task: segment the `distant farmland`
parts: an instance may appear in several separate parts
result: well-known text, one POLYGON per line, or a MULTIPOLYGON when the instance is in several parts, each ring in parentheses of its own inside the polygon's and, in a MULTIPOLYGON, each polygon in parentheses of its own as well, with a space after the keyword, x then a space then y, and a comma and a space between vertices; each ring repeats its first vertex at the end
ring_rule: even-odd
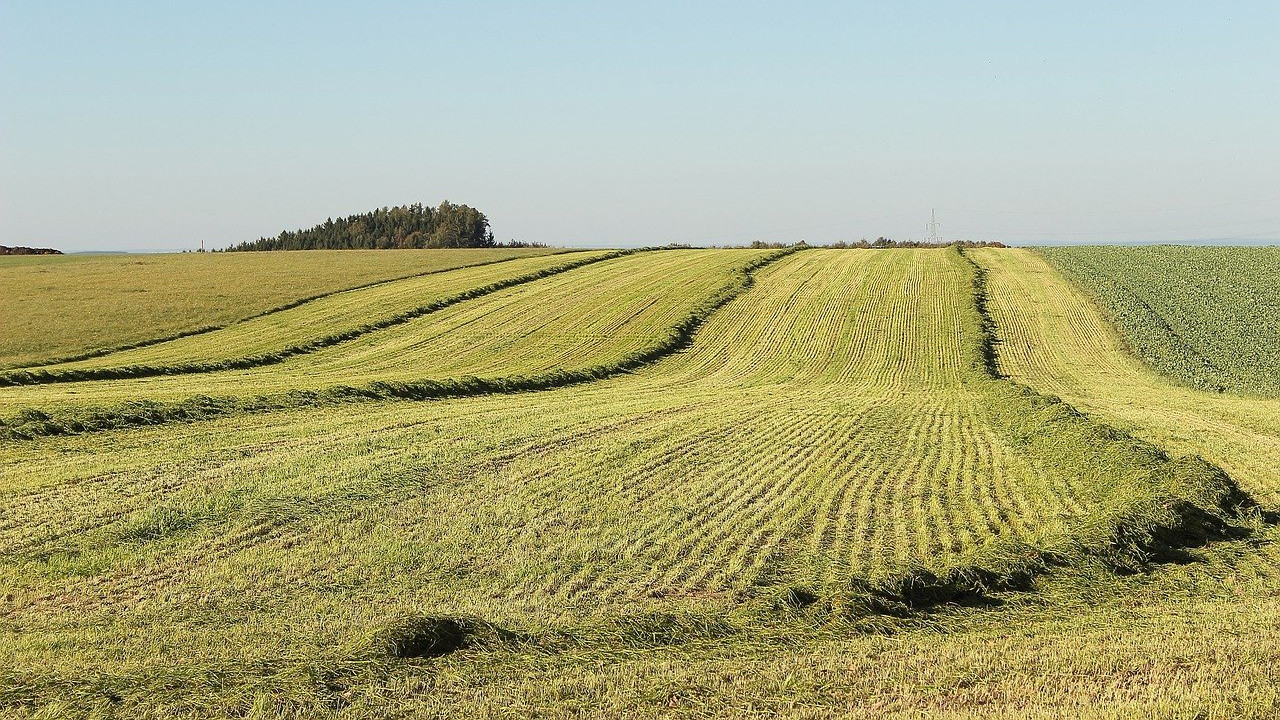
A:
POLYGON ((340 269, 313 253, 157 258, 148 265, 85 266, 73 256, 3 261, 0 271, 36 318, 62 283, 96 287, 54 306, 68 331, 50 340, 31 322, 0 337, 0 344, 0 565, 0 715, 146 717, 626 716, 725 717, 1273 717, 1280 713, 1280 403, 1275 386, 1274 250, 1178 249, 796 249, 590 251, 445 250, 346 253, 340 269), (165 320, 142 307, 93 322, 90 297, 124 287, 170 286, 187 262, 202 262, 208 288, 172 296, 165 320), (295 278, 287 287, 231 292, 251 275, 295 278), (1255 334, 1224 317, 1250 317, 1255 334))

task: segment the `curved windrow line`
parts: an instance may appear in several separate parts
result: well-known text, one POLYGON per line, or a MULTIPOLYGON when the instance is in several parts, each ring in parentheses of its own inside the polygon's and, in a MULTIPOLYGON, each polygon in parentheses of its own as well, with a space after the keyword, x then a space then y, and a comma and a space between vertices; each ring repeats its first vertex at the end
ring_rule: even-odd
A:
MULTIPOLYGON (((85 407, 51 413, 30 407, 0 421, 0 439, 29 439, 42 436, 63 435, 181 421, 200 420, 235 414, 251 413, 380 400, 423 400, 549 389, 608 378, 652 363, 686 347, 709 316, 753 285, 755 271, 805 246, 794 246, 758 258, 730 272, 731 280, 692 309, 656 341, 611 363, 575 370, 559 370, 531 375, 488 378, 469 376, 449 379, 396 382, 377 381, 358 386, 336 385, 317 390, 292 390, 274 394, 242 397, 197 395, 178 402, 133 401, 111 406, 85 407)), ((639 251, 618 251, 621 255, 639 251)))
POLYGON ((1235 524, 1259 506, 1224 471, 1198 457, 1172 459, 1158 447, 1086 417, 1066 403, 1000 376, 996 369, 997 337, 986 304, 987 292, 985 270, 957 249, 970 274, 973 294, 970 314, 963 328, 963 349, 971 374, 965 381, 983 394, 981 414, 998 435, 1045 474, 1094 478, 1093 512, 1073 519, 1068 531, 1028 541, 1002 539, 979 548, 940 573, 919 566, 877 583, 855 578, 846 591, 823 598, 807 588, 787 588, 777 603, 783 606, 816 606, 811 612, 854 619, 871 615, 907 617, 940 604, 983 596, 991 591, 1028 590, 1036 577, 1058 566, 1074 565, 1091 558, 1118 573, 1139 573, 1180 548, 1200 546, 1238 530, 1235 524))
MULTIPOLYGON (((332 296, 397 282, 465 269, 471 269, 533 257, 539 255, 514 255, 514 256, 425 271, 389 278, 375 280, 304 297, 219 325, 202 326, 162 336, 125 344, 103 347, 69 355, 53 357, 31 362, 24 362, 8 366, 0 376, 0 386, 5 376, 13 371, 83 361, 122 352, 149 347, 189 337, 201 335, 233 327, 254 320, 299 307, 306 304, 332 296)), ((544 254, 548 257, 585 251, 574 249, 566 249, 544 254)))
MULTIPOLYGON (((587 258, 509 278, 466 290, 385 318, 337 333, 319 337, 308 342, 286 346, 278 351, 208 362, 190 362, 165 365, 140 365, 62 370, 30 370, 0 374, 0 387, 36 385, 101 380, 115 380, 248 369, 282 363, 291 358, 316 352, 388 328, 396 326, 466 301, 589 265, 651 249, 644 248, 618 251, 587 258)), ((316 299, 338 293, 330 293, 254 316, 246 320, 298 306, 316 299)), ((456 270, 464 268, 451 268, 402 278, 407 279, 456 270)), ((505 259, 465 267, 476 267, 510 260, 505 259)), ((370 287, 395 281, 381 281, 363 287, 370 287)), ((190 332, 187 336, 202 333, 190 332)))

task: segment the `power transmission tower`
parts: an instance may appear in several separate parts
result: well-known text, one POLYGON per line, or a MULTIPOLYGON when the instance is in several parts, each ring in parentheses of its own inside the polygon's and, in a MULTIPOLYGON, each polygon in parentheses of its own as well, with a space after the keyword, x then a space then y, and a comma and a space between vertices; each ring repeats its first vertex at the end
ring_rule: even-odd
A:
POLYGON ((931 219, 926 225, 926 229, 929 233, 929 243, 934 244, 940 242, 937 231, 940 224, 936 219, 936 211, 931 209, 931 219))

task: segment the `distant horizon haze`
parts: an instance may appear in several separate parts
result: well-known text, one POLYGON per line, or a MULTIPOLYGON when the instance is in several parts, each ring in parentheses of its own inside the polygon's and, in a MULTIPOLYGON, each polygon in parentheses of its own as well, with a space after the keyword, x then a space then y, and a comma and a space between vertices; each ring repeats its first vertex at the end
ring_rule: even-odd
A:
POLYGON ((219 248, 383 206, 450 201, 474 206, 488 215, 496 238, 571 247, 855 240, 862 238, 925 239, 930 210, 937 209, 940 237, 1013 244, 1280 244, 1280 42, 1280 3, 1251 0, 1221 6, 1194 2, 899 4, 824 2, 594 3, 242 2, 197 6, 157 2, 0 3, 0 243, 76 251, 170 251, 219 248))

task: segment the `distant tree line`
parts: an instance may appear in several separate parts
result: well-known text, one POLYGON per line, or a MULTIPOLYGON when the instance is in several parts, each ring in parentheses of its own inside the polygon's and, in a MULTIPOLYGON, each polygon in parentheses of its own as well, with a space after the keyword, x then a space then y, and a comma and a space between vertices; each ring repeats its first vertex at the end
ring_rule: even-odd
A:
POLYGON ((49 248, 35 248, 20 246, 13 247, 0 245, 0 255, 49 255, 64 254, 60 250, 49 248))
MULTIPOLYGON (((405 206, 387 207, 335 220, 331 218, 310 229, 282 232, 276 237, 243 242, 227 249, 233 251, 335 249, 453 248, 497 247, 485 215, 475 208, 462 204, 453 204, 446 200, 435 208, 418 203, 405 206)), ((511 247, 531 247, 531 243, 511 243, 511 247)))

